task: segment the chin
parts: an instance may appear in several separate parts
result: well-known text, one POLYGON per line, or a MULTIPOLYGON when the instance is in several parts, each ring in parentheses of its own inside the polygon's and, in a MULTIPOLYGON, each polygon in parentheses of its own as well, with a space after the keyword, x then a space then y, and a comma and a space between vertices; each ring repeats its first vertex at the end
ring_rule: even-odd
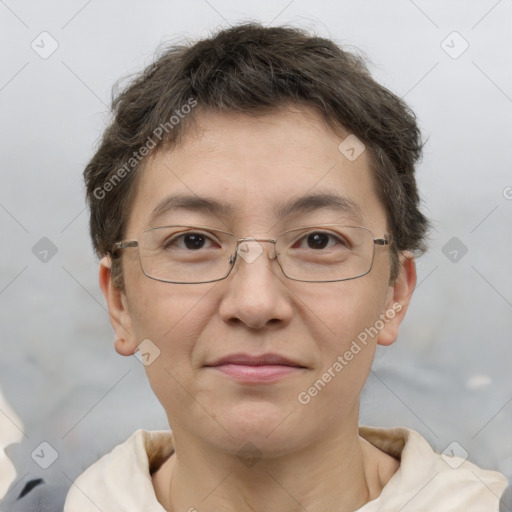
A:
POLYGON ((288 407, 260 399, 246 399, 236 403, 231 402, 211 404, 209 410, 214 412, 214 419, 203 411, 200 418, 196 417, 189 419, 187 429, 223 451, 237 455, 240 450, 250 450, 252 446, 269 456, 277 456, 296 449, 306 434, 302 431, 307 428, 307 422, 297 414, 301 410, 293 411, 288 401, 288 407))

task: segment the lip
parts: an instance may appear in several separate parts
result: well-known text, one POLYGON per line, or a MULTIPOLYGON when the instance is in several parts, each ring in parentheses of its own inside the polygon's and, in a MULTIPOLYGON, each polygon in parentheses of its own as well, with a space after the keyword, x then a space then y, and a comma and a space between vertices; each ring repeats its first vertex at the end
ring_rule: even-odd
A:
POLYGON ((258 383, 273 382, 297 373, 305 369, 306 367, 297 362, 276 354, 251 355, 245 354, 233 354, 221 358, 204 366, 210 368, 239 381, 247 383, 258 383))

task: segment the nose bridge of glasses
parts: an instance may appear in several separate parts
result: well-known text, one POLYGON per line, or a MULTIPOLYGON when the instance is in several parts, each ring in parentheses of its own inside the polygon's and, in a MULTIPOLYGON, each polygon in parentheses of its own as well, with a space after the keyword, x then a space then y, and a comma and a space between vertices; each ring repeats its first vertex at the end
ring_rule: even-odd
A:
POLYGON ((262 239, 250 237, 245 238, 240 238, 236 240, 237 246, 236 253, 247 263, 251 263, 255 261, 264 251, 263 246, 259 243, 269 243, 273 244, 273 252, 270 253, 270 259, 275 259, 277 255, 275 249, 276 239, 262 239))
POLYGON ((258 239, 251 237, 247 237, 245 238, 239 238, 236 240, 238 245, 239 244, 245 242, 264 242, 273 243, 275 244, 277 240, 273 239, 258 239))

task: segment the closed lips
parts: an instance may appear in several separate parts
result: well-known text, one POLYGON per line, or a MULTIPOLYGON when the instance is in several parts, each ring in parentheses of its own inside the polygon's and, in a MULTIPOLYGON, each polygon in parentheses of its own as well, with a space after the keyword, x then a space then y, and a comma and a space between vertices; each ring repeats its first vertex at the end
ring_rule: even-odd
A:
POLYGON ((212 363, 207 364, 204 366, 211 367, 220 366, 230 364, 249 366, 263 366, 272 365, 287 366, 300 368, 304 368, 306 367, 297 362, 276 354, 266 354, 258 356, 253 356, 245 354, 234 354, 220 358, 212 363))

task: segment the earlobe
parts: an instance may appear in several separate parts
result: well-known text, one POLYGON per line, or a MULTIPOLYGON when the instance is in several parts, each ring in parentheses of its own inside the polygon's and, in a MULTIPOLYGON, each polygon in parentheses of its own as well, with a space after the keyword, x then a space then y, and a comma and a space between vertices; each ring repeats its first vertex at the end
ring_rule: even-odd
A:
POLYGON ((387 320, 384 327, 379 333, 377 342, 379 345, 388 346, 395 342, 398 336, 400 324, 402 323, 409 305, 417 280, 415 261, 412 254, 408 253, 400 256, 400 269, 396 280, 393 285, 389 287, 385 311, 383 312, 387 320))
POLYGON ((126 339, 122 338, 116 338, 114 341, 114 347, 117 353, 124 356, 130 356, 134 354, 137 348, 133 348, 133 344, 128 342, 127 341, 126 339))
POLYGON ((133 331, 131 315, 125 295, 123 291, 113 285, 111 271, 111 260, 107 255, 100 260, 99 275, 99 283, 106 301, 112 326, 115 334, 114 349, 121 355, 130 356, 137 350, 137 344, 135 335, 133 331))

